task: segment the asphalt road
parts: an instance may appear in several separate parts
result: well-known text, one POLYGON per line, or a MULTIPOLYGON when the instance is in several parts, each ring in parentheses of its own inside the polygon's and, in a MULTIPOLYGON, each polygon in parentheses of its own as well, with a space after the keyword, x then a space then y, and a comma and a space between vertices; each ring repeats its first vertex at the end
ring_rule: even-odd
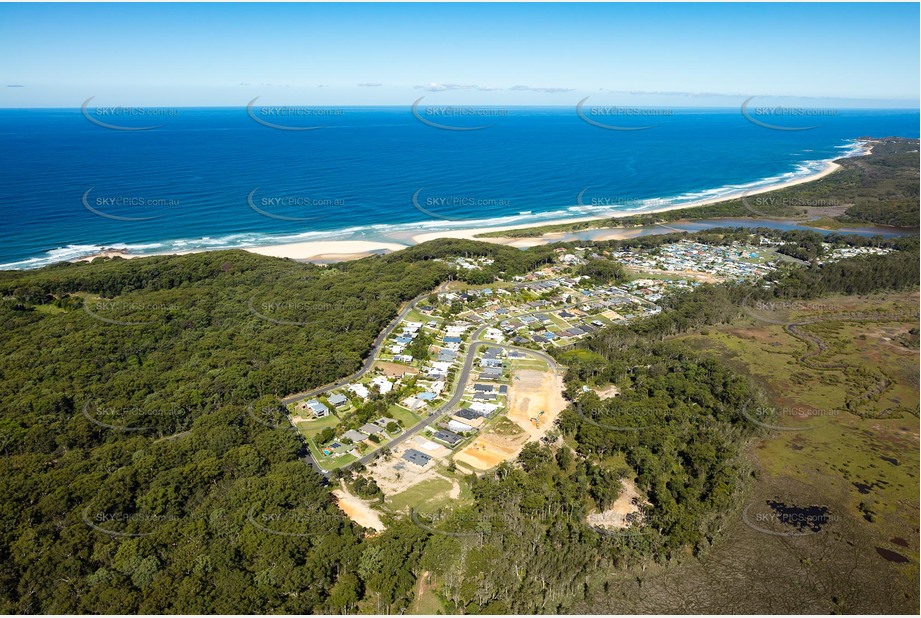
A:
MULTIPOLYGON (((464 397, 466 386, 470 377, 478 348, 482 346, 496 347, 508 350, 515 350, 528 355, 539 358, 547 362, 554 374, 558 374, 558 366, 553 358, 544 352, 485 340, 478 340, 479 335, 489 326, 484 326, 474 332, 474 340, 470 344, 467 351, 466 359, 456 382, 457 386, 451 398, 440 406, 419 423, 408 429, 382 447, 370 452, 354 462, 338 469, 345 470, 357 464, 366 465, 378 457, 383 448, 387 448, 392 451, 401 444, 418 433, 425 428, 430 426, 444 414, 459 404, 464 397)), ((323 471, 320 473, 328 477, 330 473, 323 471)), ((319 466, 313 461, 315 469, 319 470, 319 466)))
MULTIPOLYGON (((357 464, 365 465, 377 458, 383 448, 393 449, 423 429, 430 426, 439 418, 463 399, 465 387, 473 367, 478 346, 487 345, 509 350, 515 350, 545 360, 554 372, 558 370, 555 360, 544 352, 521 347, 481 340, 479 338, 484 331, 506 319, 516 318, 574 307, 581 303, 576 302, 552 308, 545 308, 512 316, 504 316, 478 328, 473 334, 453 396, 423 420, 381 447, 370 452, 359 459, 338 469, 343 471, 357 464)), ((379 335, 375 340, 370 354, 365 360, 361 369, 354 373, 325 386, 288 396, 281 400, 282 404, 286 405, 333 390, 360 378, 371 369, 385 341, 412 310, 421 300, 440 290, 442 285, 433 291, 425 293, 413 299, 379 335)), ((331 472, 322 469, 310 453, 309 462, 317 472, 329 478, 331 472)))
POLYGON ((354 373, 329 384, 307 391, 290 395, 281 399, 281 404, 286 405, 324 393, 359 379, 372 368, 383 344, 396 328, 422 299, 440 291, 441 285, 434 290, 415 297, 378 336, 374 341, 369 356, 364 360, 361 368, 354 373))

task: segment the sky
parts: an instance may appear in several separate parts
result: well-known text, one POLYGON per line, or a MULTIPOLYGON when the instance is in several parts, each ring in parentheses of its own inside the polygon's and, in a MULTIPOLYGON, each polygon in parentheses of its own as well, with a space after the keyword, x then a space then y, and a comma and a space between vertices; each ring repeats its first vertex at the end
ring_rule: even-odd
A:
POLYGON ((150 106, 244 106, 256 96, 260 105, 408 105, 424 95, 426 104, 569 106, 589 95, 591 103, 683 107, 730 107, 753 95, 761 106, 769 103, 852 107, 919 107, 919 7, 918 3, 705 4, 4 4, 0 5, 0 107, 78 107, 91 96, 95 105, 150 106))

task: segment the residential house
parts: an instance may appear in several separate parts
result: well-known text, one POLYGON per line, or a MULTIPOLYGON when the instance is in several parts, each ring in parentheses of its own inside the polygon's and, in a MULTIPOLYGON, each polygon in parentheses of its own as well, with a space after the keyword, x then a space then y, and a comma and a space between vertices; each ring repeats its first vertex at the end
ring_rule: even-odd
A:
POLYGON ((451 431, 445 430, 439 430, 434 432, 433 437, 437 440, 441 441, 450 446, 454 447, 464 439, 459 435, 451 431))
POLYGON ((368 436, 365 434, 355 430, 349 430, 342 435, 342 438, 350 440, 354 443, 357 444, 367 439, 368 436))
POLYGON ((409 449, 403 453, 402 458, 403 459, 412 463, 418 466, 423 467, 431 461, 431 457, 415 449, 409 449))
POLYGON ((393 385, 386 377, 382 376, 378 376, 371 380, 371 385, 376 385, 382 395, 389 393, 393 389, 393 385))
POLYGON ((319 401, 315 399, 307 402, 307 406, 313 413, 317 418, 321 418, 325 417, 329 415, 329 409, 319 401))
POLYGON ((337 393, 332 395, 327 398, 328 402, 336 408, 342 407, 348 404, 348 400, 343 394, 337 393))
POLYGON ((373 423, 367 423, 359 428, 359 431, 370 436, 384 433, 385 431, 383 428, 373 423))
POLYGON ((455 432, 464 432, 475 431, 475 428, 473 426, 451 419, 447 422, 447 427, 451 430, 455 432))
POLYGON ((362 399, 367 400, 369 396, 369 391, 364 385, 360 384, 352 384, 348 386, 348 390, 352 392, 356 395, 362 399))

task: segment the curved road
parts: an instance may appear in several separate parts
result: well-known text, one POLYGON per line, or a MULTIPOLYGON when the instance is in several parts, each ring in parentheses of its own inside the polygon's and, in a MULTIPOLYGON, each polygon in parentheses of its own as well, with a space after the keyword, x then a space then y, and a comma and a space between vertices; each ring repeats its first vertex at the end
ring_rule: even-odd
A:
MULTIPOLYGON (((430 426, 444 414, 459 404, 464 397, 466 386, 470 376, 476 356, 476 350, 481 346, 487 346, 519 351, 546 361, 555 375, 558 375, 558 365, 552 357, 541 351, 476 339, 488 326, 484 326, 476 331, 474 340, 469 345, 465 362, 457 380, 457 386, 451 398, 436 409, 427 417, 386 444, 368 453, 356 461, 337 469, 344 471, 357 464, 365 465, 378 457, 384 447, 392 450, 425 428, 430 426)), ((331 473, 326 471, 320 473, 328 478, 331 473)), ((315 469, 320 470, 316 462, 312 462, 315 469)))
MULTIPOLYGON (((457 378, 455 390, 451 398, 436 409, 427 417, 392 440, 351 463, 336 469, 342 471, 358 464, 365 465, 378 457, 383 448, 393 449, 401 444, 425 428, 430 426, 446 412, 458 404, 463 398, 476 356, 476 350, 481 346, 490 346, 508 350, 514 350, 546 361, 554 374, 558 374, 558 365, 553 357, 542 351, 479 339, 483 331, 508 318, 504 317, 480 327, 473 333, 461 371, 457 378)), ((396 327, 423 297, 429 296, 431 292, 422 295, 413 300, 377 338, 371 353, 360 370, 352 375, 325 386, 281 399, 284 404, 290 403, 337 388, 365 374, 372 366, 383 344, 396 327)), ((542 309, 517 315, 516 318, 534 314, 570 308, 582 303, 571 303, 557 308, 549 309, 542 309)), ((328 479, 333 472, 322 469, 310 452, 307 458, 314 469, 328 479)))
POLYGON ((398 314, 390 324, 377 336, 372 345, 371 352, 363 362, 362 367, 353 374, 339 379, 332 383, 310 390, 290 395, 280 399, 284 406, 313 396, 318 395, 342 386, 360 378, 371 369, 378 355, 383 344, 396 328, 423 298, 439 293, 445 284, 444 282, 432 291, 421 294, 410 301, 398 314))

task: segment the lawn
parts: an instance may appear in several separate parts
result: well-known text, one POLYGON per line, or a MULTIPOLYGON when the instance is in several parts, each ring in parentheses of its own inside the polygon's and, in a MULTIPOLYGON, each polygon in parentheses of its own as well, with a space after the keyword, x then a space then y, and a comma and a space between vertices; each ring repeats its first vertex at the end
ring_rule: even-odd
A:
POLYGON ((526 370, 547 371, 548 369, 547 365, 544 361, 532 360, 517 359, 509 362, 511 371, 526 370))
POLYGON ((412 486, 400 493, 387 497, 385 504, 391 511, 409 512, 411 508, 423 513, 430 514, 441 508, 455 505, 456 501, 450 498, 449 493, 452 488, 452 482, 440 477, 435 477, 421 482, 412 486))
MULTIPOLYGON (((443 320, 436 316, 430 316, 423 313, 416 309, 412 309, 403 321, 420 322, 424 325, 428 322, 434 320, 441 324, 443 320)), ((399 326, 395 332, 403 330, 399 326)))
POLYGON ((301 433, 308 437, 313 437, 325 428, 330 427, 334 428, 340 423, 339 418, 338 418, 332 414, 323 418, 310 420, 297 423, 297 426, 301 433))
POLYGON ((422 418, 405 408, 396 404, 393 404, 388 408, 387 415, 401 422, 404 430, 409 429, 419 423, 422 418))

